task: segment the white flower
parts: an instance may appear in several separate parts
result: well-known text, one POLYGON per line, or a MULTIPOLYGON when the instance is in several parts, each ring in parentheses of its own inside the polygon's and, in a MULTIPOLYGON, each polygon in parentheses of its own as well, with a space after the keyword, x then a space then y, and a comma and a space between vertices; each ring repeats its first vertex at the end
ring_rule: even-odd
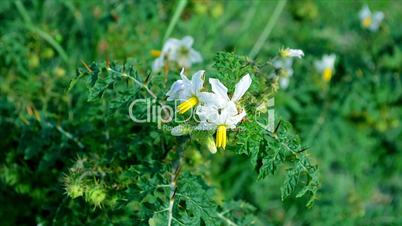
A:
POLYGON ((302 50, 298 49, 291 49, 288 48, 280 50, 280 53, 279 53, 281 57, 285 58, 292 57, 302 58, 304 56, 304 52, 302 50))
POLYGON ((274 65, 275 69, 280 70, 279 79, 280 86, 282 89, 286 89, 288 86, 290 77, 292 77, 294 72, 292 66, 293 62, 292 58, 283 58, 276 60, 273 63, 273 67, 274 65))
POLYGON ((378 11, 372 13, 367 5, 365 5, 361 10, 359 13, 360 20, 363 27, 368 29, 371 31, 377 31, 380 26, 381 23, 384 18, 384 16, 383 12, 378 11))
POLYGON ((239 122, 246 116, 246 112, 242 108, 239 113, 237 109, 236 104, 249 88, 252 81, 250 75, 246 73, 236 85, 232 98, 229 98, 226 87, 217 79, 209 79, 213 92, 206 95, 205 99, 205 104, 198 107, 196 112, 200 119, 200 123, 196 129, 201 130, 217 130, 216 137, 216 146, 219 147, 225 148, 227 143, 226 130, 229 129, 234 129, 239 122))
POLYGON ((182 103, 177 107, 178 111, 182 114, 186 112, 201 102, 204 101, 205 97, 210 94, 206 92, 200 92, 203 87, 204 79, 204 75, 205 71, 201 70, 193 74, 192 78, 190 81, 184 73, 184 69, 180 72, 181 79, 174 82, 169 90, 166 95, 168 101, 178 100, 182 103))
POLYGON ((186 68, 190 68, 193 63, 197 63, 202 61, 202 58, 199 52, 193 49, 192 46, 194 41, 191 36, 186 36, 180 40, 172 38, 167 40, 163 47, 159 57, 154 61, 152 68, 154 72, 159 72, 164 66, 170 62, 176 63, 179 67, 186 68))
POLYGON ((248 89, 250 86, 252 81, 250 75, 246 73, 240 80, 236 85, 235 88, 232 98, 229 98, 228 93, 227 95, 228 90, 218 79, 210 78, 209 80, 213 93, 206 93, 203 97, 207 105, 213 105, 217 106, 218 109, 225 108, 227 104, 231 102, 235 103, 239 101, 240 99, 248 89))
POLYGON ((315 62, 315 66, 318 72, 322 73, 322 76, 323 80, 327 82, 331 80, 333 73, 336 57, 335 53, 330 55, 324 55, 321 60, 315 62))
POLYGON ((239 122, 247 115, 243 108, 240 113, 238 111, 234 102, 228 102, 224 109, 220 109, 214 105, 207 106, 207 105, 197 107, 197 114, 199 115, 201 122, 196 128, 198 130, 217 130, 216 135, 216 146, 217 148, 221 147, 225 149, 227 142, 227 138, 226 133, 227 129, 234 129, 239 122))

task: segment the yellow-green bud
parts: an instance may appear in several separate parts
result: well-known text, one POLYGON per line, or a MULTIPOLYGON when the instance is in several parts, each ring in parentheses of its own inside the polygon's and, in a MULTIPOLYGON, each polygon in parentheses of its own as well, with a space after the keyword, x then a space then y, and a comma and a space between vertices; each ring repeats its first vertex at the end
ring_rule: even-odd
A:
POLYGON ((212 153, 213 153, 213 154, 217 152, 217 148, 214 140, 212 136, 208 135, 205 139, 205 143, 204 144, 207 149, 212 153))

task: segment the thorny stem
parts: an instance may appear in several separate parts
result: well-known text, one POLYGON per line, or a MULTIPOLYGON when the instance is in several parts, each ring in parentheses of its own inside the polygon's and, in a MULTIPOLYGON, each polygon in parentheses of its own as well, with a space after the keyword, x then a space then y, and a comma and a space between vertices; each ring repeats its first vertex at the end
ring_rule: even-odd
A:
POLYGON ((119 74, 123 77, 129 78, 130 79, 136 83, 138 85, 145 89, 153 98, 157 99, 157 98, 156 94, 151 91, 148 87, 148 86, 142 83, 133 77, 125 73, 122 73, 118 71, 114 70, 110 67, 106 69, 109 71, 111 71, 115 73, 119 74))
MULTIPOLYGON (((285 143, 279 140, 277 134, 275 133, 270 133, 269 131, 268 135, 275 140, 281 144, 284 148, 288 150, 288 152, 292 154, 297 158, 300 153, 304 151, 302 148, 302 151, 298 150, 300 151, 295 151, 291 148, 285 143)), ((304 171, 308 173, 309 171, 309 169, 303 164, 300 165, 303 167, 304 171)), ((274 129, 277 130, 278 130, 278 128, 274 129)))
POLYGON ((217 216, 222 219, 222 220, 226 222, 227 225, 232 226, 238 226, 238 225, 229 219, 225 217, 224 217, 223 213, 218 213, 217 216))
POLYGON ((177 153, 179 157, 179 158, 174 161, 172 165, 172 173, 170 181, 170 193, 169 198, 168 217, 168 226, 171 226, 173 218, 173 209, 175 201, 175 198, 177 190, 177 180, 180 173, 181 167, 181 162, 183 157, 182 152, 183 154, 184 147, 187 142, 182 142, 182 146, 181 144, 177 149, 177 153))
POLYGON ((84 144, 83 144, 78 140, 79 139, 75 137, 70 133, 66 131, 60 126, 54 126, 50 123, 47 124, 50 126, 55 127, 58 131, 69 139, 75 142, 81 149, 84 148, 84 144))
POLYGON ((267 40, 270 34, 286 4, 287 0, 279 0, 270 19, 266 25, 264 29, 249 54, 249 58, 253 58, 258 54, 266 40, 267 40))

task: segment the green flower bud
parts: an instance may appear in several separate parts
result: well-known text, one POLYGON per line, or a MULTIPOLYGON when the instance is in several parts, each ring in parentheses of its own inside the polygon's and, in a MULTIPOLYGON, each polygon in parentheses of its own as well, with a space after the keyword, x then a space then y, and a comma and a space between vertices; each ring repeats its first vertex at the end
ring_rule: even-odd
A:
POLYGON ((214 140, 212 136, 208 135, 204 140, 204 145, 207 149, 209 151, 214 154, 215 153, 217 152, 217 148, 214 140))

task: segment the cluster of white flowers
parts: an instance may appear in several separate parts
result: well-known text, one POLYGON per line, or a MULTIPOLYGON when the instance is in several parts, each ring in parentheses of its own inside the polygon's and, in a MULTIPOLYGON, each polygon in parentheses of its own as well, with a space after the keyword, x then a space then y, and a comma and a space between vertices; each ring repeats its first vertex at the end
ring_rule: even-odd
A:
POLYGON ((279 51, 280 58, 273 61, 273 65, 275 69, 280 70, 279 79, 280 88, 285 89, 288 87, 290 78, 293 74, 294 72, 292 67, 293 63, 293 58, 297 58, 301 59, 304 55, 303 51, 299 49, 291 49, 287 48, 279 51))
POLYGON ((378 30, 384 17, 384 16, 383 12, 378 11, 374 12, 371 12, 371 11, 367 5, 365 5, 361 10, 359 13, 359 15, 361 22, 362 26, 367 29, 374 32, 378 30))
MULTIPOLYGON (((240 107, 238 103, 241 97, 243 96, 250 86, 252 81, 249 73, 242 77, 240 81, 236 84, 234 92, 231 98, 228 95, 228 90, 218 79, 210 78, 209 81, 213 92, 200 92, 203 88, 205 71, 198 71, 193 75, 191 80, 188 79, 184 73, 184 69, 180 72, 181 79, 174 82, 167 94, 167 99, 171 101, 175 100, 180 102, 177 109, 180 114, 183 114, 191 109, 195 109, 195 113, 199 117, 200 123, 194 128, 197 130, 212 130, 216 131, 216 147, 225 149, 227 142, 227 137, 226 135, 227 129, 234 129, 236 126, 246 115, 244 108, 240 107)), ((180 125, 172 130, 172 135, 184 135, 185 126, 180 125)), ((209 149, 214 153, 217 149, 209 149)))
MULTIPOLYGON (((162 68, 166 67, 171 63, 175 63, 183 69, 180 74, 181 79, 173 83, 170 89, 167 93, 167 101, 180 101, 177 110, 181 115, 194 108, 195 112, 199 119, 199 124, 194 128, 197 130, 212 130, 216 131, 216 146, 210 150, 215 153, 217 148, 225 148, 227 143, 226 129, 234 129, 241 120, 246 116, 246 112, 238 103, 240 99, 250 87, 252 81, 249 74, 244 75, 236 85, 234 92, 231 98, 228 95, 228 89, 218 79, 210 78, 209 81, 213 92, 203 92, 205 70, 201 70, 192 75, 191 81, 184 73, 184 70, 191 67, 193 63, 197 63, 202 61, 201 54, 192 48, 193 40, 192 36, 187 36, 180 40, 176 39, 169 39, 164 45, 162 51, 157 51, 154 55, 159 57, 154 62, 152 67, 154 72, 159 72, 162 68)), ((294 57, 301 59, 304 55, 303 50, 286 48, 279 51, 279 57, 272 63, 276 70, 280 70, 279 77, 280 86, 284 89, 288 87, 289 83, 289 79, 294 73, 292 66, 294 57)), ((368 6, 364 6, 359 15, 362 22, 362 26, 372 31, 377 31, 384 17, 383 12, 371 12, 368 6)), ((327 82, 331 80, 334 70, 336 55, 333 54, 329 55, 324 55, 321 60, 315 62, 315 66, 317 71, 322 74, 322 79, 327 82)), ((187 134, 190 130, 187 125, 180 125, 172 129, 172 135, 179 136, 187 134)))
POLYGON ((175 63, 181 68, 190 68, 193 63, 197 63, 202 62, 202 57, 200 53, 192 48, 194 40, 191 36, 186 36, 181 40, 173 38, 167 40, 162 49, 162 51, 154 51, 154 55, 159 57, 153 62, 152 68, 153 72, 159 72, 163 68, 171 63, 175 63))

